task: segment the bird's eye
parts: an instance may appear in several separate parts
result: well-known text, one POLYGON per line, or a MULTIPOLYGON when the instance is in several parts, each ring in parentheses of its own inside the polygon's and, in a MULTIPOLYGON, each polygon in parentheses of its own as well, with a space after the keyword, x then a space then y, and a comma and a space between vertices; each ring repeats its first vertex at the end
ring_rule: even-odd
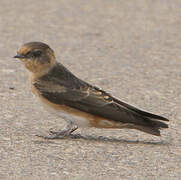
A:
POLYGON ((33 57, 39 57, 40 56, 42 52, 40 51, 35 51, 33 52, 32 53, 33 57))

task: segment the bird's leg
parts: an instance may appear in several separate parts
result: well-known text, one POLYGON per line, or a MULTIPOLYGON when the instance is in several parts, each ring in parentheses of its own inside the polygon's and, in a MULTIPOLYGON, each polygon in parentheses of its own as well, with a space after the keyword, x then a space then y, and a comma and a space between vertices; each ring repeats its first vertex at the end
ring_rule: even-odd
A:
POLYGON ((52 129, 49 130, 50 134, 47 136, 43 136, 39 135, 41 136, 38 135, 38 137, 42 137, 46 139, 56 139, 61 137, 65 137, 68 136, 77 129, 78 129, 78 126, 74 124, 71 122, 69 122, 69 123, 64 130, 57 131, 53 131, 52 129))
POLYGON ((74 124, 72 122, 70 123, 66 126, 65 130, 55 131, 54 131, 51 129, 49 130, 50 134, 59 136, 63 137, 68 136, 77 129, 78 129, 78 126, 74 124))

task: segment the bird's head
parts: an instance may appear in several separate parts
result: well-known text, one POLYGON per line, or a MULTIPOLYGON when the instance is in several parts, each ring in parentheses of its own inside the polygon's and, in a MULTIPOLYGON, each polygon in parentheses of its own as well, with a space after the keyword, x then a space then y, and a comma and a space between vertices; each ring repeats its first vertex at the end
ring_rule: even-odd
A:
POLYGON ((13 57, 19 59, 23 62, 25 66, 30 72, 37 73, 41 73, 49 70, 55 63, 55 58, 53 50, 46 44, 41 42, 30 42, 23 45, 18 49, 17 53, 18 54, 13 57))

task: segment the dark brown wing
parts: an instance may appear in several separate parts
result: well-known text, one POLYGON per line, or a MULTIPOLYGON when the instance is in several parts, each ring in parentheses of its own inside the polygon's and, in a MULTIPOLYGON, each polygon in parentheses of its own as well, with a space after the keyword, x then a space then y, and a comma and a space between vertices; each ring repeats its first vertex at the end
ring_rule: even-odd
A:
POLYGON ((53 103, 58 104, 63 104, 79 110, 99 116, 114 121, 134 125, 140 127, 144 127, 151 128, 155 130, 155 134, 159 135, 159 128, 168 128, 168 125, 159 120, 167 121, 167 119, 163 117, 142 111, 119 100, 113 97, 109 94, 80 80, 68 72, 68 76, 64 77, 57 74, 54 69, 53 73, 51 72, 37 81, 34 85, 41 93, 44 97, 53 103))

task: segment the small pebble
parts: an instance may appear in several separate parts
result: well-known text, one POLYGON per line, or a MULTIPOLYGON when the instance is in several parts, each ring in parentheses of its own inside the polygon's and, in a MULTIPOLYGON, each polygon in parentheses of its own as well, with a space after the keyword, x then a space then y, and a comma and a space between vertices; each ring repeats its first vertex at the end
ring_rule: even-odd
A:
POLYGON ((9 87, 10 90, 14 90, 16 88, 12 87, 9 87))

